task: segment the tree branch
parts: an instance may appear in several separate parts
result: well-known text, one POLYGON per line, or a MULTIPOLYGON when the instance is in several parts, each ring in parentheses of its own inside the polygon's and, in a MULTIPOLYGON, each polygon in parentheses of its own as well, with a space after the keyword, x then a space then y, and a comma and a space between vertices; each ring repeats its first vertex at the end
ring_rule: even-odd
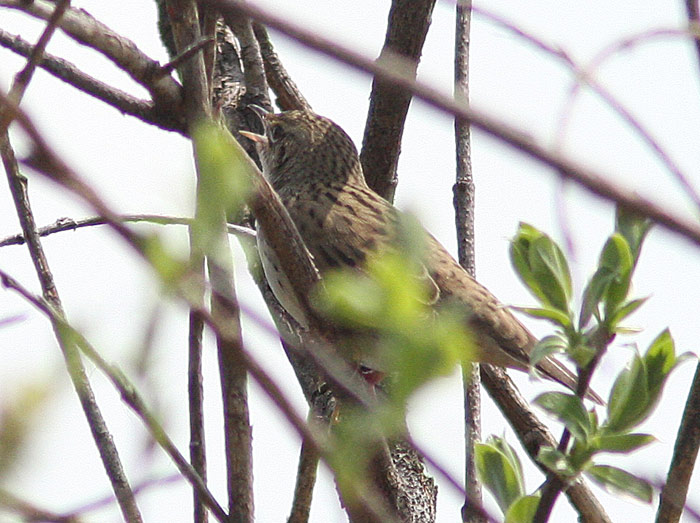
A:
MULTIPOLYGON (((69 8, 62 19, 60 27, 65 33, 78 42, 100 52, 128 74, 138 83, 148 90, 160 112, 178 112, 182 101, 180 85, 171 77, 162 73, 160 64, 139 50, 135 43, 113 31, 83 10, 73 8, 69 8)), ((7 7, 20 10, 37 18, 48 20, 54 11, 54 4, 46 0, 35 0, 29 3, 22 0, 0 0, 0 7, 7 7)))
MULTIPOLYGON (((459 262, 471 276, 475 277, 474 222, 474 205, 475 191, 471 160, 471 141, 469 123, 456 118, 454 123, 455 127, 456 159, 456 181, 453 190, 459 262)), ((479 364, 466 362, 462 366, 462 371, 465 417, 465 479, 466 491, 462 513, 463 522, 483 523, 485 520, 482 514, 472 508, 482 506, 482 489, 477 476, 475 458, 475 445, 481 438, 481 413, 479 364)), ((454 63, 455 97, 469 104, 469 56, 471 9, 471 0, 457 2, 455 16, 455 58, 454 63)))
MULTIPOLYGON (((37 231, 34 217, 30 204, 26 178, 21 175, 17 161, 9 139, 7 127, 17 115, 16 110, 32 77, 37 62, 41 60, 44 49, 55 30, 69 4, 68 0, 61 0, 57 5, 37 44, 34 48, 25 67, 15 78, 7 96, 3 96, 3 106, 0 112, 0 153, 7 174, 8 182, 24 237, 42 289, 45 300, 55 308, 60 319, 66 316, 37 231)), ((69 375, 79 399, 94 440, 123 515, 128 521, 141 522, 142 518, 115 446, 100 410, 96 402, 79 353, 73 343, 69 342, 55 319, 52 323, 55 335, 64 357, 69 375)))
POLYGON ((656 523, 673 523, 679 521, 684 509, 689 485, 694 469, 700 445, 700 364, 698 364, 682 417, 666 482, 662 490, 656 519, 656 523))
MULTIPOLYGON (((396 171, 405 121, 411 99, 411 93, 381 76, 374 76, 370 98, 370 103, 360 156, 363 170, 368 185, 391 202, 398 182, 396 171)), ((406 77, 415 78, 416 72, 430 22, 435 0, 393 0, 389 15, 385 42, 377 63, 384 63, 396 69, 400 65, 406 77)))
POLYGON ((588 168, 532 140, 527 132, 522 131, 484 113, 468 107, 452 97, 441 93, 435 89, 387 66, 369 59, 349 49, 308 31, 249 3, 239 3, 232 0, 209 0, 221 9, 240 11, 304 44, 355 68, 394 83, 409 91, 415 96, 442 111, 470 122, 471 126, 497 138, 515 149, 553 169, 559 174, 574 181, 594 194, 618 204, 628 211, 647 217, 668 230, 689 240, 700 247, 700 225, 668 212, 649 200, 638 196, 632 191, 610 182, 615 176, 588 168))
POLYGON ((253 27, 254 33, 258 41, 264 64, 266 78, 269 85, 276 97, 276 102, 282 111, 291 110, 301 110, 312 111, 311 106, 303 95, 282 64, 269 38, 266 28, 262 25, 254 22, 253 27))

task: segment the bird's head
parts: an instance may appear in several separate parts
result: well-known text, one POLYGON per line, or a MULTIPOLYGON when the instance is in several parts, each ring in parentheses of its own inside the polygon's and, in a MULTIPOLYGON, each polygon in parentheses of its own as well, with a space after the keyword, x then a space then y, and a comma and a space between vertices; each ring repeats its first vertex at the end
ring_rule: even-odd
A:
POLYGON ((266 176, 276 190, 294 184, 322 181, 338 181, 344 183, 358 177, 363 180, 358 154, 352 140, 337 124, 326 118, 310 112, 297 110, 273 114, 265 111, 257 106, 249 106, 259 115, 264 127, 264 134, 260 135, 243 131, 244 136, 254 141, 266 176))

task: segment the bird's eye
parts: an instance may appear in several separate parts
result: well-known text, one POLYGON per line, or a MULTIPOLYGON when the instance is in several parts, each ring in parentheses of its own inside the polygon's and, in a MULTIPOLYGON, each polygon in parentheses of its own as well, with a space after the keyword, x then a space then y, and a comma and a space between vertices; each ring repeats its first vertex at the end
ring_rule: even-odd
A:
POLYGON ((280 140, 284 135, 284 129, 279 125, 275 125, 270 128, 268 134, 269 134, 269 138, 271 142, 276 142, 280 140))

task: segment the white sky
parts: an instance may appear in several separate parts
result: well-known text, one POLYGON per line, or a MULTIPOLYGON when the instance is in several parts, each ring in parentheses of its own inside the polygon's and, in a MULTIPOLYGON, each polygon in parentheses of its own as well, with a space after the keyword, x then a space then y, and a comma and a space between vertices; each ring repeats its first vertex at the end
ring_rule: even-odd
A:
MULTIPOLYGON (((22 104, 48 139, 119 212, 189 215, 192 209, 193 177, 189 142, 141 123, 39 72, 22 104)), ((33 384, 50 382, 50 403, 42 409, 29 448, 3 486, 50 509, 68 510, 109 493, 109 487, 75 396, 64 374, 59 353, 48 323, 12 293, 0 292, 0 318, 23 312, 25 321, 0 329, 0 408, 4 408, 33 384)), ((560 240, 565 226, 575 243, 573 275, 581 289, 612 226, 612 206, 572 186, 562 189, 550 170, 475 132, 472 152, 477 191, 477 275, 506 304, 533 304, 510 267, 506 249, 519 221, 530 222, 560 240), (559 218, 558 205, 564 207, 565 224, 559 218)), ((108 230, 98 228, 53 236, 43 242, 69 317, 103 353, 133 375, 132 364, 160 293, 149 271, 108 230)), ((641 120, 698 187, 700 113, 697 60, 691 44, 669 36, 617 53, 600 68, 598 78, 641 120)), ((477 17, 472 25, 471 88, 473 106, 500 117, 547 144, 556 144, 557 127, 572 76, 541 52, 477 17)), ((638 336, 618 342, 594 379, 594 387, 606 396, 613 377, 631 353, 630 342, 643 349, 664 328, 669 325, 679 352, 698 351, 697 305, 700 301, 700 254, 686 242, 658 227, 650 234, 639 265, 634 293, 652 298, 630 322, 645 328, 638 336)), ((682 27, 684 19, 682 3, 641 0, 577 2, 491 0, 487 6, 550 44, 562 47, 581 65, 617 39, 650 29, 682 27)), ((635 135, 593 95, 578 97, 563 147, 564 152, 679 213, 693 213, 677 184, 635 135)), ((423 104, 413 103, 402 147, 397 206, 417 213, 425 226, 455 252, 451 187, 454 177, 452 121, 423 104)), ((335 119, 360 143, 371 80, 273 34, 282 60, 317 112, 335 119)), ((257 521, 281 521, 289 511, 298 450, 296 436, 255 385, 251 386, 257 521)), ((146 390, 183 453, 187 452, 186 376, 186 310, 172 303, 162 309, 152 351, 151 388, 146 390)), ((382 46, 389 1, 263 2, 270 8, 374 57, 382 46)), ((414 437, 453 473, 461 477, 462 441, 460 381, 455 377, 440 380, 419 393, 411 405, 410 422, 414 437)), ((654 416, 640 429, 657 435, 659 442, 630 456, 602 459, 654 480, 665 477, 683 405, 695 366, 691 361, 676 371, 654 416)), ((144 450, 146 434, 97 370, 88 372, 133 482, 175 471, 161 451, 144 450)), ((167 60, 156 33, 153 1, 74 1, 74 7, 82 7, 162 63, 167 60)), ((436 8, 419 72, 422 79, 449 92, 452 85, 453 3, 441 0, 436 8)), ((205 363, 210 486, 221 501, 225 500, 215 351, 209 339, 205 363)), ((57 34, 48 51, 74 61, 93 76, 140 95, 145 93, 107 60, 57 34)), ((146 521, 190 521, 190 489, 179 483, 147 492, 139 498, 146 521)), ((306 407, 278 343, 247 322, 244 337, 250 349, 281 382, 303 414, 306 407)), ((75 218, 91 214, 84 206, 30 174, 30 192, 38 223, 44 225, 64 216, 75 218)), ((312 522, 344 521, 332 483, 325 475, 316 487, 312 522)), ((656 508, 609 496, 595 489, 613 521, 651 520, 656 508)), ((36 278, 24 247, 0 249, 0 267, 37 291, 36 278)), ((1 10, 0 26, 34 42, 40 26, 11 11, 1 10)), ((461 500, 448 485, 440 484, 437 521, 457 521, 461 500)), ((484 401, 484 435, 504 433, 524 458, 524 454, 493 404, 484 401)), ((9 191, 0 189, 0 238, 19 231, 9 191)), ((235 248, 240 299, 258 308, 261 303, 246 273, 241 253, 235 248)), ((5 90, 23 61, 0 49, 0 85, 5 90)), ((186 249, 186 231, 172 228, 162 231, 176 249, 186 249)), ((546 388, 515 375, 525 397, 531 398, 546 388)), ((552 521, 573 521, 572 511, 562 497, 552 521)), ((117 510, 96 512, 90 521, 117 521, 117 510)), ((529 466, 527 489, 534 490, 543 478, 529 466)), ((545 334, 548 326, 527 320, 537 334, 545 334)), ((700 492, 697 473, 689 491, 700 492)), ((694 507, 700 506, 700 495, 690 496, 694 507)))

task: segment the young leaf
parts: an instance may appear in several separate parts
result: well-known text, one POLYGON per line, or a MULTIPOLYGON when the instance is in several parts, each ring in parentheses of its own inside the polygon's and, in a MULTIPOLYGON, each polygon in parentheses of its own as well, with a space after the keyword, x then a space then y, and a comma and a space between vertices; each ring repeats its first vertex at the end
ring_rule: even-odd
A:
POLYGON ((558 335, 550 335, 552 336, 547 336, 538 342, 533 349, 530 355, 530 364, 533 368, 543 359, 553 354, 565 352, 568 345, 566 339, 558 335))
POLYGON ((633 255, 635 266, 638 259, 644 239, 651 228, 653 224, 648 218, 639 216, 624 209, 618 206, 616 212, 616 230, 625 237, 633 255))
POLYGON ((622 371, 616 380, 612 390, 608 404, 608 420, 605 427, 607 433, 613 433, 625 431, 638 423, 643 419, 649 403, 648 385, 646 368, 643 359, 636 353, 630 367, 622 371))
POLYGON ((579 328, 582 329, 587 325, 593 315, 599 320, 599 305, 607 289, 614 277, 614 275, 605 268, 601 267, 596 271, 586 287, 584 294, 579 321, 579 328))
POLYGON ((586 473, 596 482, 608 489, 617 492, 630 495, 639 500, 649 503, 652 501, 653 490, 651 485, 646 481, 631 474, 619 468, 605 465, 594 465, 587 469, 586 473))
POLYGON ((609 320, 610 331, 619 332, 617 328, 620 322, 626 318, 638 309, 642 305, 646 302, 648 298, 637 299, 631 300, 620 306, 617 309, 609 320))
POLYGON ((551 306, 564 312, 568 312, 572 292, 571 279, 567 262, 561 250, 555 242, 546 235, 542 234, 530 245, 529 256, 529 261, 532 272, 548 302, 551 306))
POLYGON ((599 261, 599 266, 605 269, 614 276, 610 282, 603 297, 605 305, 606 317, 610 317, 613 313, 626 297, 629 289, 634 261, 631 250, 624 237, 618 233, 614 233, 608 240, 605 245, 599 261))
POLYGON ((579 472, 573 468, 565 455, 558 450, 552 447, 541 447, 537 456, 537 460, 550 470, 559 474, 567 476, 573 476, 579 472))
POLYGON ((592 440, 591 444, 596 450, 608 452, 623 453, 627 453, 636 450, 653 442, 657 439, 653 436, 648 434, 613 434, 609 435, 604 435, 597 437, 592 440))
POLYGON ((486 443, 477 443, 475 447, 475 459, 477 471, 480 480, 494 496, 501 510, 505 513, 513 502, 524 494, 524 488, 522 476, 518 466, 513 463, 504 452, 495 445, 488 442, 486 443))
POLYGON ((538 405, 546 411, 564 423, 565 425, 576 438, 584 442, 586 441, 591 432, 590 418, 580 398, 572 394, 557 392, 548 392, 542 394, 535 398, 534 403, 538 405))
POLYGON ((529 495, 518 498, 509 508, 505 516, 505 523, 529 523, 533 521, 540 499, 540 495, 529 495))

